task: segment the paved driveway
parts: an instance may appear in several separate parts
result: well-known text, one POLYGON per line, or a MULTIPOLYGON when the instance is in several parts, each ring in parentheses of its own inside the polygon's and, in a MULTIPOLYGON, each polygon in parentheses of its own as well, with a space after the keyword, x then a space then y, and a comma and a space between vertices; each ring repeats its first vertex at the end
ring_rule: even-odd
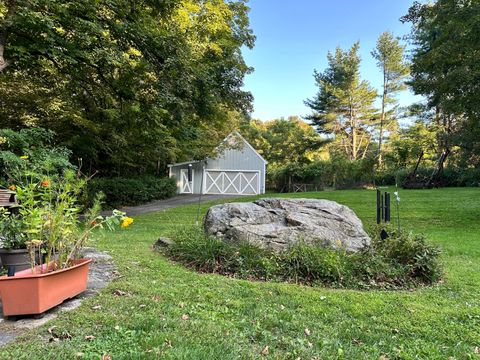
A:
MULTIPOLYGON (((125 211, 129 216, 135 216, 140 214, 144 214, 163 210, 178 207, 183 205, 194 204, 199 202, 199 195, 186 194, 184 195, 179 195, 168 199, 155 201, 145 204, 137 206, 124 207, 119 210, 125 211)), ((214 201, 222 199, 232 199, 239 198, 241 195, 222 195, 201 195, 201 203, 205 202, 214 201)), ((106 212, 107 214, 112 212, 106 212)))

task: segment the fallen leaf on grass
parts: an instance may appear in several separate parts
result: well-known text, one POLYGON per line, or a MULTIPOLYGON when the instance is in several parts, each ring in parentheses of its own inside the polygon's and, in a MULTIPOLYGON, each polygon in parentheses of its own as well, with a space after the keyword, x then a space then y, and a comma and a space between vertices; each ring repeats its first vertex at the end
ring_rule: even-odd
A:
POLYGON ((58 342, 62 340, 68 340, 72 339, 72 335, 67 332, 67 331, 60 333, 59 334, 56 330, 57 326, 53 326, 47 329, 48 333, 52 336, 49 338, 49 342, 58 342))
POLYGON ((313 348, 313 343, 309 342, 307 344, 308 349, 309 348, 313 348))
POLYGON ((90 341, 94 340, 95 338, 95 336, 91 335, 86 335, 84 338, 85 340, 90 341))
POLYGON ((100 305, 96 305, 91 308, 93 310, 99 310, 103 307, 100 305))
POLYGON ((265 346, 263 350, 262 350, 260 354, 263 356, 267 356, 269 353, 269 346, 265 346))
POLYGON ((311 335, 311 331, 307 328, 305 328, 304 332, 306 336, 310 336, 311 335))
POLYGON ((104 360, 111 360, 111 356, 107 354, 103 354, 101 359, 104 360))
POLYGON ((182 318, 183 321, 185 321, 189 320, 189 316, 187 314, 183 314, 181 318, 182 318))
POLYGON ((357 339, 353 339, 352 342, 353 343, 356 345, 362 345, 365 344, 361 341, 357 339))
POLYGON ((172 344, 171 340, 167 339, 164 341, 164 346, 168 348, 172 348, 172 344))
POLYGON ((130 296, 130 294, 128 292, 118 289, 113 292, 113 295, 118 296, 130 296))
POLYGON ((387 356, 383 355, 379 357, 379 360, 389 360, 389 358, 387 356))
POLYGON ((479 348, 478 346, 474 348, 474 353, 476 354, 480 354, 480 346, 479 348))
POLYGON ((145 304, 141 304, 140 306, 139 304, 139 308, 144 308, 147 306, 145 304))
POLYGON ((162 297, 157 295, 156 295, 152 297, 152 300, 158 302, 162 300, 162 297))

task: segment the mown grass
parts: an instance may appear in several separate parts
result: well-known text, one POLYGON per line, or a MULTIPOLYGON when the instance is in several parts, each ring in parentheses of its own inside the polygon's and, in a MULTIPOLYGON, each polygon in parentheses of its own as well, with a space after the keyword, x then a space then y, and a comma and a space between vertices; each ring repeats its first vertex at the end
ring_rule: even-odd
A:
MULTIPOLYGON (((97 296, 86 300, 79 309, 61 316, 43 327, 30 332, 14 343, 0 349, 0 359, 99 359, 106 353, 113 359, 256 359, 260 358, 277 359, 378 359, 383 356, 390 359, 479 359, 480 345, 480 188, 401 191, 401 224, 404 228, 423 233, 434 242, 442 246, 445 275, 443 283, 413 291, 362 291, 313 288, 290 284, 246 281, 215 275, 198 274, 170 261, 151 249, 153 242, 161 235, 172 231, 172 227, 190 225, 195 221, 196 206, 187 206, 160 213, 139 216, 128 230, 105 234, 98 242, 98 248, 110 251, 122 276, 97 296), (72 339, 49 343, 47 328, 54 325, 57 333, 68 332, 72 339), (126 296, 114 296, 115 289, 127 292, 126 296), (269 355, 260 355, 267 345, 269 355), (84 338, 90 335, 96 336, 92 341, 84 338)), ((353 208, 366 225, 374 221, 375 192, 356 190, 289 195, 297 197, 315 197, 335 200, 353 208)), ((205 212, 208 206, 203 204, 201 211, 205 212)))

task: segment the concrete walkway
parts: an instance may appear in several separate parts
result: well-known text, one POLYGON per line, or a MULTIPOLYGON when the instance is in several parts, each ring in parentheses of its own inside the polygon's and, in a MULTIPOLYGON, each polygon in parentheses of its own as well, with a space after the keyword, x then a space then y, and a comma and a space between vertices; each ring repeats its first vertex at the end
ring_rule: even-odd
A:
MULTIPOLYGON (((179 195, 169 199, 161 200, 154 201, 146 204, 135 206, 124 207, 119 210, 126 212, 128 216, 134 216, 154 212, 161 211, 172 208, 178 207, 184 205, 195 204, 199 202, 199 195, 186 194, 184 195, 179 195)), ((238 198, 242 195, 223 195, 220 194, 216 195, 202 195, 201 199, 201 203, 218 200, 225 199, 233 199, 238 198)), ((103 213, 105 215, 111 214, 111 210, 109 213, 108 211, 103 213)))

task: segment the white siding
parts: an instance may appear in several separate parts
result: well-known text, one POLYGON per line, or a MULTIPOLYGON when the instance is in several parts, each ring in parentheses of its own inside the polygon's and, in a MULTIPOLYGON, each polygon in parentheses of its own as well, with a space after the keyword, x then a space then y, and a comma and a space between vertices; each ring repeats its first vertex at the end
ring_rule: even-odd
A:
POLYGON ((246 170, 256 170, 260 171, 260 193, 265 193, 265 163, 250 147, 245 144, 242 148, 233 148, 224 150, 222 154, 216 159, 207 159, 206 169, 217 170, 235 170, 239 171, 246 170))
MULTIPOLYGON (((201 162, 199 163, 192 163, 192 167, 194 171, 193 186, 194 193, 200 194, 201 189, 201 185, 203 169, 203 163, 201 162)), ((188 169, 188 163, 183 165, 177 165, 179 166, 173 165, 170 169, 170 177, 177 179, 177 193, 179 193, 181 188, 181 177, 180 175, 181 169, 188 169)))
MULTIPOLYGON (((224 149, 217 158, 209 158, 204 161, 196 163, 192 162, 194 173, 194 181, 193 188, 195 194, 199 194, 202 190, 203 181, 205 181, 204 177, 203 166, 207 170, 230 170, 242 172, 243 171, 255 171, 259 173, 260 179, 260 193, 264 195, 265 191, 266 163, 243 138, 239 145, 234 147, 224 149)), ((181 169, 188 169, 188 163, 170 166, 170 177, 177 178, 177 191, 180 192, 181 184, 181 169)))

